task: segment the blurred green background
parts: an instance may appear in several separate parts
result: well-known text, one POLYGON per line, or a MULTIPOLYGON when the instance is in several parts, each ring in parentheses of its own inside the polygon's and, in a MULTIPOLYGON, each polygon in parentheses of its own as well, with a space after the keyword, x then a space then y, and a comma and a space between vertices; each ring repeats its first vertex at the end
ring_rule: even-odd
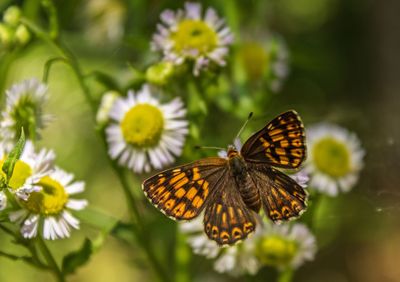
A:
MULTIPOLYGON (((306 125, 324 120, 337 123, 358 134, 367 153, 360 181, 352 192, 335 198, 325 198, 327 208, 318 211, 317 238, 321 247, 314 261, 306 264, 297 271, 295 281, 341 281, 385 282, 400 281, 400 269, 398 265, 400 258, 400 177, 399 170, 400 148, 400 22, 400 0, 268 0, 256 1, 203 1, 204 6, 213 6, 227 21, 237 37, 259 38, 271 30, 286 40, 290 55, 291 73, 281 92, 270 97, 265 105, 265 115, 252 121, 246 136, 277 114, 292 107, 301 114, 306 125)), ((136 0, 128 1, 94 0, 57 1, 63 40, 77 55, 86 71, 97 69, 113 75, 120 81, 132 79, 133 74, 126 63, 142 69, 158 56, 149 51, 151 37, 159 20, 159 14, 166 8, 176 9, 183 6, 184 1, 136 0), (105 8, 99 13, 97 9, 102 4, 105 8)), ((116 178, 107 166, 99 140, 95 134, 90 111, 71 71, 64 65, 56 64, 50 75, 49 85, 51 96, 46 108, 54 119, 44 133, 40 144, 56 151, 58 164, 86 182, 85 196, 89 199, 91 206, 120 218, 126 218, 127 211, 122 191, 116 178)), ((104 246, 89 263, 72 276, 71 281, 136 281, 151 278, 140 250, 125 248, 124 243, 109 236, 104 246)), ((0 88, 2 92, 15 82, 32 76, 41 78, 44 62, 55 53, 43 43, 34 39, 27 47, 2 57, 0 63, 0 88)), ((214 114, 207 117, 204 130, 204 144, 222 146, 230 142, 243 120, 225 115, 214 114)), ((0 259, 0 281, 37 281, 52 278, 49 274, 43 273, 20 262, 0 259)), ((83 223, 83 232, 74 232, 71 239, 50 242, 50 248, 59 256, 72 249, 78 248, 85 236, 94 236, 95 230, 83 223)), ((191 265, 199 275, 193 281, 230 281, 235 279, 214 273, 210 260, 194 256, 191 265)), ((27 16, 40 22, 45 18, 38 0, 20 1, 0 0, 0 12, 12 4, 20 5, 27 16)), ((173 238, 174 223, 156 211, 142 196, 143 206, 152 216, 152 224, 165 226, 165 235, 173 238)), ((0 245, 5 249, 14 248, 5 236, 0 233, 0 245)), ((140 198, 140 184, 142 177, 133 176, 132 180, 140 198)), ((99 97, 105 89, 94 83, 95 94, 99 97)), ((158 238, 153 244, 162 244, 162 238, 158 238)), ((165 256, 173 256, 172 250, 165 256)), ((253 281, 251 277, 244 277, 249 281, 253 281)))

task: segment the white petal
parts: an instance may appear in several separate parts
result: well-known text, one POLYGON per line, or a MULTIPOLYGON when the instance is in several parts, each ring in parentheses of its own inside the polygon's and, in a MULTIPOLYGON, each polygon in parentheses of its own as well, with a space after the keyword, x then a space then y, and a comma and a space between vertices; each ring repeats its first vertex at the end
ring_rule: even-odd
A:
POLYGON ((75 199, 69 199, 69 200, 66 205, 69 208, 73 210, 81 210, 85 208, 88 204, 88 202, 87 200, 79 199, 81 200, 75 199))

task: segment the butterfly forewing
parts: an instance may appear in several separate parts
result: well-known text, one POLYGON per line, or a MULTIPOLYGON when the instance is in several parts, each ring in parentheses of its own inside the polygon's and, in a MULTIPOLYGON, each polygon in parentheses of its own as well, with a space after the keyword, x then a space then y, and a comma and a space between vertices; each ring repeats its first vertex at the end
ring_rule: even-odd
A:
POLYGON ((204 214, 204 226, 205 232, 209 238, 217 242, 218 245, 231 245, 248 237, 248 235, 255 230, 256 222, 253 212, 247 208, 237 189, 235 182, 228 173, 223 181, 225 183, 214 193, 213 201, 208 203, 204 214))
POLYGON ((267 167, 261 164, 253 164, 249 172, 252 176, 260 192, 261 199, 265 213, 269 218, 275 222, 285 220, 287 220, 298 217, 306 208, 307 192, 298 183, 288 176, 281 172, 270 167, 267 167))
POLYGON ((145 194, 152 203, 164 213, 171 218, 181 220, 188 220, 198 216, 205 206, 208 199, 214 190, 219 184, 227 170, 227 164, 224 158, 208 158, 185 165, 164 171, 144 181, 142 187, 145 194))
POLYGON ((306 153, 304 127, 298 114, 294 111, 288 111, 275 118, 262 129, 249 138, 249 139, 243 146, 241 153, 246 160, 246 161, 261 162, 277 167, 290 169, 299 167, 306 157, 306 153))

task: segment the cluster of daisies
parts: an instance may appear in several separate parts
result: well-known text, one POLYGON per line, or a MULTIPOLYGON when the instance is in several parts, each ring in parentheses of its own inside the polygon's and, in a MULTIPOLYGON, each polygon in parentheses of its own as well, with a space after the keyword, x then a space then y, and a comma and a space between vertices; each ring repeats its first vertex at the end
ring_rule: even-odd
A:
MULTIPOLYGON (((111 158, 136 173, 142 173, 165 168, 175 162, 175 158, 181 155, 188 129, 188 122, 185 118, 186 110, 181 99, 177 98, 166 102, 161 91, 156 85, 160 85, 164 78, 170 75, 173 68, 185 64, 192 68, 193 76, 199 76, 201 72, 214 67, 225 66, 229 46, 233 41, 232 33, 213 9, 209 7, 204 13, 200 4, 187 3, 184 9, 176 11, 166 10, 161 15, 161 21, 153 38, 153 49, 162 52, 162 61, 149 68, 146 74, 149 83, 144 85, 137 92, 129 91, 125 97, 115 92, 107 92, 103 97, 97 116, 98 123, 104 125, 111 158)), ((297 224, 273 225, 260 219, 260 226, 254 236, 237 245, 227 248, 221 248, 204 234, 201 215, 197 220, 181 224, 181 231, 187 234, 187 239, 195 253, 213 260, 216 271, 239 275, 245 273, 254 274, 264 265, 274 266, 279 269, 296 268, 306 261, 313 259, 317 249, 315 237, 305 224, 297 224)), ((307 127, 308 159, 300 173, 294 176, 307 189, 333 196, 349 191, 356 183, 361 168, 364 152, 357 137, 352 133, 341 127, 331 124, 318 124, 307 127)), ((244 68, 253 77, 268 75, 271 79, 271 90, 278 90, 288 73, 288 51, 281 39, 275 38, 267 44, 251 43, 242 44, 242 51, 239 55, 244 68), (269 69, 261 68, 269 64, 269 69)))
MULTIPOLYGON (((162 53, 162 60, 149 68, 146 73, 147 82, 137 91, 128 91, 127 96, 111 90, 103 95, 97 114, 97 122, 104 129, 110 157, 121 166, 139 174, 168 167, 181 155, 189 127, 184 103, 179 97, 167 100, 158 86, 164 83, 174 70, 184 65, 188 66, 195 77, 200 76, 202 72, 225 66, 230 46, 233 42, 233 34, 213 8, 203 9, 199 3, 186 3, 184 9, 176 11, 166 10, 161 15, 161 21, 153 38, 152 48, 162 53)), ((45 239, 52 239, 68 237, 72 228, 79 228, 79 222, 70 211, 82 210, 87 204, 86 200, 69 198, 84 190, 84 182, 73 182, 73 176, 54 165, 54 152, 43 149, 36 152, 33 143, 49 119, 43 112, 42 107, 47 98, 47 87, 33 78, 13 86, 7 91, 6 105, 2 115, 0 135, 0 163, 4 163, 19 137, 21 127, 32 141, 27 141, 22 154, 7 185, 0 193, 0 212, 7 214, 10 221, 19 224, 23 236, 30 239, 40 233, 45 239)), ((181 230, 185 233, 195 253, 215 260, 214 266, 217 271, 235 274, 254 274, 265 264, 279 269, 296 268, 306 261, 312 260, 317 250, 315 237, 304 224, 273 225, 260 219, 260 226, 254 236, 235 246, 221 249, 204 234, 200 216, 198 220, 181 224, 181 230)), ((349 191, 356 184, 363 165, 364 151, 356 135, 337 125, 323 123, 307 127, 308 158, 302 170, 303 175, 297 180, 309 179, 307 189, 333 196, 349 191)), ((288 52, 281 40, 275 39, 268 44, 242 44, 241 62, 250 77, 270 75, 274 78, 270 86, 272 90, 277 90, 288 73, 288 52), (269 69, 257 67, 269 64, 269 69)))
POLYGON ((23 238, 32 238, 38 235, 51 240, 69 237, 72 229, 79 229, 79 220, 71 213, 83 209, 87 206, 87 199, 73 199, 74 195, 84 191, 84 182, 74 181, 74 176, 58 167, 54 164, 55 156, 53 151, 44 149, 36 150, 34 143, 40 131, 49 119, 43 112, 43 104, 47 98, 47 87, 34 78, 14 85, 6 93, 6 106, 2 113, 0 135, 0 168, 4 165, 10 155, 23 128, 27 139, 22 149, 22 153, 16 162, 11 175, 7 176, 2 169, 0 175, 2 182, 0 194, 0 214, 5 216, 9 221, 18 225, 23 238))

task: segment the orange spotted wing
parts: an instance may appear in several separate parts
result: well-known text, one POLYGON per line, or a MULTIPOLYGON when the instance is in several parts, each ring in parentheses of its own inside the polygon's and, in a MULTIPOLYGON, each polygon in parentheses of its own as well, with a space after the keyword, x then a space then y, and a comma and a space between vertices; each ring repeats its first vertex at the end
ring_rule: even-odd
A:
POLYGON ((210 196, 215 189, 221 189, 223 179, 227 171, 227 162, 224 158, 208 158, 185 165, 164 171, 144 181, 142 187, 145 194, 153 204, 169 217, 178 220, 189 220, 199 215, 209 200, 210 196))
POLYGON ((256 162, 260 162, 271 166, 288 169, 298 168, 305 159, 306 155, 306 151, 304 127, 302 122, 298 114, 292 110, 284 113, 275 118, 263 128, 252 136, 249 139, 243 146, 241 150, 241 154, 246 161, 256 162))
POLYGON ((304 160, 306 155, 305 141, 303 124, 295 111, 288 111, 275 118, 262 129, 249 138, 242 148, 240 154, 233 148, 226 158, 208 158, 185 165, 164 171, 144 181, 142 187, 146 195, 155 206, 168 216, 177 220, 189 220, 195 218, 204 210, 204 230, 208 237, 221 245, 231 245, 245 238, 255 230, 256 223, 254 215, 260 209, 254 208, 261 202, 266 215, 273 221, 287 220, 295 217, 305 210, 307 194, 303 188, 292 179, 273 167, 290 169, 299 167, 304 160))

